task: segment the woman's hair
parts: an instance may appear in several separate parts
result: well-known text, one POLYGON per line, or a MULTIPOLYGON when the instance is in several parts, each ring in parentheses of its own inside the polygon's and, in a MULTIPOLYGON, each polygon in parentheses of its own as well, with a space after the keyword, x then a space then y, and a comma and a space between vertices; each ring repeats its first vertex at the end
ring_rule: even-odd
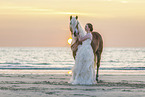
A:
POLYGON ((87 23, 87 24, 90 29, 90 31, 93 31, 93 25, 91 23, 87 23))

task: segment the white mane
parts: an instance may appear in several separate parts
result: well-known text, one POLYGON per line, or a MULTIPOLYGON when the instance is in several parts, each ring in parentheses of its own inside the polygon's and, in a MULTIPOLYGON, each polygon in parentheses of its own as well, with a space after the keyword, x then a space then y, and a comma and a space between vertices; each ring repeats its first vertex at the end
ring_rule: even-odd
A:
POLYGON ((85 31, 83 27, 82 29, 82 27, 78 20, 77 20, 79 24, 78 25, 78 29, 80 37, 84 37, 86 35, 86 31, 85 31))

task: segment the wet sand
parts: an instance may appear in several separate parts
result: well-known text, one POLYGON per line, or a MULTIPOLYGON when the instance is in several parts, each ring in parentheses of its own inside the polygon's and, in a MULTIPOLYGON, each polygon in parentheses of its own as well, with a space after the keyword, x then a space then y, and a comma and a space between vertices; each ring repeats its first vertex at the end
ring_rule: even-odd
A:
POLYGON ((68 83, 69 80, 71 76, 72 75, 68 74, 68 70, 61 71, 61 70, 56 71, 48 70, 0 70, 0 97, 145 97, 145 72, 143 71, 106 71, 104 70, 100 71, 100 75, 98 84, 92 85, 72 85, 68 83))

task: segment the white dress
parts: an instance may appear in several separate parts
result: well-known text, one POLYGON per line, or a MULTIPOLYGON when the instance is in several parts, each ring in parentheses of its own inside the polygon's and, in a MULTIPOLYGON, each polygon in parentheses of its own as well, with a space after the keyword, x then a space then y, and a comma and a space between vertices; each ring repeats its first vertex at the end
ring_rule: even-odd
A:
POLYGON ((94 55, 93 50, 91 46, 91 39, 87 39, 81 43, 83 44, 79 46, 78 45, 78 50, 76 54, 75 60, 75 64, 73 68, 72 69, 72 76, 70 80, 70 83, 75 84, 89 85, 94 84, 96 83, 95 79, 95 75, 94 60, 94 55))

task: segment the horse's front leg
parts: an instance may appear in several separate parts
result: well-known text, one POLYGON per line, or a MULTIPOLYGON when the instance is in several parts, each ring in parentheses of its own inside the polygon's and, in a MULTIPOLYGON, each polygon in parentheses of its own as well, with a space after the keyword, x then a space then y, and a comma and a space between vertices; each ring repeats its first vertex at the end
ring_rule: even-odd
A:
POLYGON ((73 50, 73 55, 74 61, 76 56, 76 51, 78 50, 74 51, 73 50))
POLYGON ((71 51, 72 49, 74 59, 75 59, 76 53, 78 49, 78 45, 80 44, 76 43, 73 43, 75 44, 71 45, 71 51))

